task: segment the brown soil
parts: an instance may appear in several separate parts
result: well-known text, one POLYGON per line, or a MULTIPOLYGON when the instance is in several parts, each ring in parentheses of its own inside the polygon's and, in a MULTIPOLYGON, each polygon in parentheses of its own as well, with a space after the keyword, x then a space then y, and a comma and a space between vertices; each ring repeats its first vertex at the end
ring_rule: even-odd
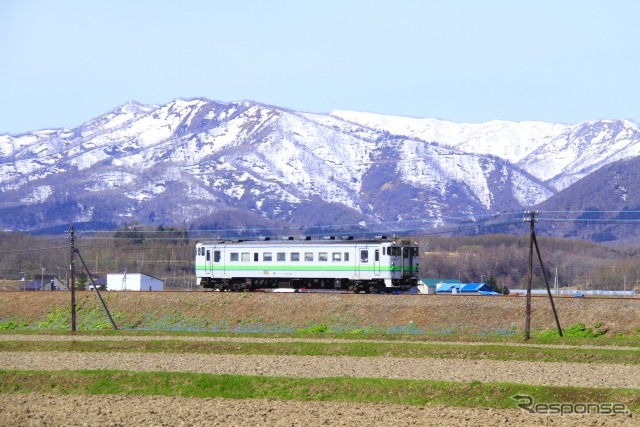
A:
POLYGON ((165 427, 186 426, 306 426, 513 426, 562 426, 579 427, 587 425, 596 426, 621 426, 638 425, 636 418, 621 416, 553 416, 531 415, 517 409, 504 410, 457 408, 438 406, 410 406, 379 404, 361 404, 326 402, 308 402, 264 400, 194 399, 174 397, 106 396, 57 396, 37 394, 25 395, 0 394, 0 427, 36 426, 161 426, 165 427))

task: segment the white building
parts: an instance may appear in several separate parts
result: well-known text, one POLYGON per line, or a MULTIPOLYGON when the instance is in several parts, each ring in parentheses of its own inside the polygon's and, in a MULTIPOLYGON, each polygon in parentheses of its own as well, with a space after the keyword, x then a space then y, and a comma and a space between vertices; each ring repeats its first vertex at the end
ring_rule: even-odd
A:
POLYGON ((164 288, 164 282, 154 277, 139 273, 116 273, 107 275, 107 290, 112 291, 162 291, 164 288))

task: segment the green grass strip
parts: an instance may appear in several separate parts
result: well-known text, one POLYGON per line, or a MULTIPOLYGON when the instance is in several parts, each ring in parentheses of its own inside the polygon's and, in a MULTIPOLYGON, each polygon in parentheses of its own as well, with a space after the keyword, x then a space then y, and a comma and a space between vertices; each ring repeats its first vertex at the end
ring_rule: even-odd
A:
POLYGON ((173 340, 53 341, 0 341, 0 351, 119 352, 179 353, 269 355, 318 356, 429 358, 555 362, 622 364, 640 364, 640 350, 540 347, 512 346, 507 344, 499 345, 471 345, 444 343, 440 344, 414 343, 380 343, 356 341, 332 342, 310 342, 306 341, 261 343, 257 342, 190 341, 177 339, 173 340))
POLYGON ((116 395, 171 396, 201 398, 230 398, 234 399, 271 398, 286 400, 355 402, 364 403, 387 403, 413 405, 436 404, 450 406, 499 408, 517 408, 513 396, 520 395, 532 396, 536 402, 561 403, 620 403, 636 414, 640 409, 640 389, 611 389, 568 387, 538 386, 504 383, 484 383, 473 381, 469 383, 426 380, 412 380, 353 378, 319 378, 315 379, 240 375, 217 375, 197 373, 137 372, 121 371, 12 371, 0 370, 0 393, 43 393, 67 395, 116 395))

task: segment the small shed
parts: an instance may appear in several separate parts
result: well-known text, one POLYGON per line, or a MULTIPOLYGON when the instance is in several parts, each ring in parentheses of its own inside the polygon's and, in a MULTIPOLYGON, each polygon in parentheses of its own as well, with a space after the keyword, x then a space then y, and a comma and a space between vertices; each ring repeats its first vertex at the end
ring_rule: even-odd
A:
POLYGON ((64 282, 63 282, 53 275, 35 275, 33 279, 28 283, 24 285, 22 289, 25 291, 39 291, 44 290, 48 291, 59 290, 67 290, 67 287, 64 282))
MULTIPOLYGON (((94 279, 93 284, 100 290, 106 290, 107 288, 107 276, 105 275, 94 279)), ((94 290, 92 282, 89 279, 84 285, 85 290, 94 290)))
POLYGON ((164 282, 161 280, 145 274, 139 273, 116 273, 112 274, 107 274, 106 286, 108 291, 162 291, 164 288, 164 282))

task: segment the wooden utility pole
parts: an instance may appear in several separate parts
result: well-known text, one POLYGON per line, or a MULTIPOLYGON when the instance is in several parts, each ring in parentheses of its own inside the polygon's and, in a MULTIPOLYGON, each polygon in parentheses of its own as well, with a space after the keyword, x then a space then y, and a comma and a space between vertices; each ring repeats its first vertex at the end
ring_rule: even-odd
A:
POLYGON ((559 336, 563 336, 562 328, 561 328, 548 280, 535 234, 535 211, 530 211, 530 232, 529 259, 528 263, 529 275, 527 287, 525 318, 525 340, 530 340, 531 297, 533 273, 533 247, 535 246, 536 251, 545 282, 549 299, 551 304, 552 310, 557 327, 559 336))
POLYGON ((74 261, 75 253, 75 238, 74 227, 72 224, 70 227, 70 242, 71 246, 70 259, 71 283, 71 331, 74 332, 76 331, 76 300, 75 291, 76 287, 75 282, 75 259, 74 261))
POLYGON ((525 322, 525 340, 530 340, 530 329, 531 307, 532 277, 533 279, 533 252, 534 232, 535 212, 531 210, 530 215, 530 241, 529 246, 528 269, 528 280, 526 294, 525 322))

